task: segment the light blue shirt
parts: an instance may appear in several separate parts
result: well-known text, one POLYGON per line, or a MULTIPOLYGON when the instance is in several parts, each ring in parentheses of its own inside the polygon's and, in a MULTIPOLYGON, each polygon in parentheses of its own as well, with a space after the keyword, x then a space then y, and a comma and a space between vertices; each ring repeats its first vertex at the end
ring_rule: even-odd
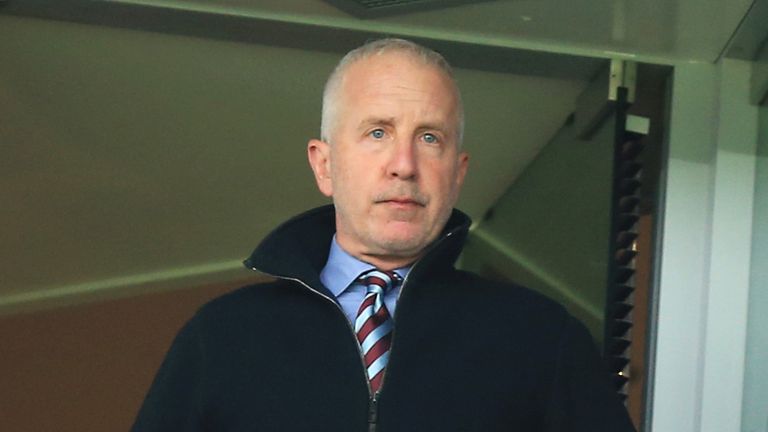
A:
MULTIPOLYGON (((320 273, 320 280, 329 291, 336 297, 337 301, 350 321, 354 323, 360 305, 365 297, 366 289, 362 284, 354 282, 364 272, 375 268, 374 266, 358 259, 349 254, 339 246, 334 235, 330 248, 329 256, 325 266, 320 273)), ((394 317, 397 300, 400 292, 400 285, 385 294, 384 301, 391 316, 394 317)), ((411 266, 395 269, 395 272, 404 279, 411 269, 411 266)))

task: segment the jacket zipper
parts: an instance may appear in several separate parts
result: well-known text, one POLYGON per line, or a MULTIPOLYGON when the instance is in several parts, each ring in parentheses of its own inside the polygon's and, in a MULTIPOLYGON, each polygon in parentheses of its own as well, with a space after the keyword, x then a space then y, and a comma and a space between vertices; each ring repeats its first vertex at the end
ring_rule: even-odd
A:
POLYGON ((369 396, 368 425, 368 432, 375 432, 378 412, 378 399, 378 392, 374 394, 371 387, 363 354, 352 325, 349 321, 340 305, 335 301, 329 297, 317 291, 301 280, 297 278, 282 276, 264 272, 256 267, 251 267, 252 270, 261 272, 269 276, 277 278, 296 282, 303 286, 312 293, 330 302, 341 312, 354 340, 362 367, 369 396))
MULTIPOLYGON (((414 267, 419 263, 420 259, 419 259, 411 266, 411 270, 406 275, 400 287, 400 290, 398 294, 397 302, 399 302, 400 297, 401 297, 405 287, 407 281, 414 267)), ((395 336, 394 325, 393 327, 392 336, 390 342, 390 347, 389 351, 391 355, 395 340, 395 336)), ((385 369, 380 386, 380 390, 383 387, 387 377, 386 371, 385 369)), ((378 396, 378 392, 375 396, 374 394, 373 402, 376 403, 376 396, 378 396)), ((395 316, 392 316, 393 321, 395 316)))
POLYGON ((378 406, 378 402, 377 395, 378 397, 378 392, 369 400, 368 423, 368 432, 375 432, 377 426, 378 406))
MULTIPOLYGON (((401 285, 400 290, 398 294, 397 302, 399 302, 400 297, 402 296, 407 282, 415 267, 418 265, 422 258, 418 258, 413 264, 410 271, 406 275, 401 285)), ((395 338, 394 328, 390 344, 390 354, 392 351, 394 346, 395 338)), ((458 230, 454 230, 447 233, 440 241, 443 241, 454 234, 458 230)), ((372 399, 374 414, 374 419, 375 421, 376 399, 377 393, 372 399)), ((386 372, 382 379, 380 389, 383 388, 385 382, 387 377, 386 372)), ((368 430, 372 432, 375 428, 372 430, 368 430)), ((366 377, 367 375, 367 369, 366 371, 366 377)), ((394 315, 392 318, 394 319, 394 315)))
MULTIPOLYGON (((336 301, 312 288, 305 282, 297 278, 277 275, 265 272, 251 265, 252 270, 261 272, 272 277, 296 282, 303 286, 312 293, 330 302, 341 312, 355 342, 363 370, 369 397, 368 422, 368 432, 376 432, 378 420, 378 399, 380 390, 373 394, 363 353, 355 333, 354 328, 347 318, 343 309, 336 301)), ((414 269, 422 259, 420 258, 415 261, 410 270, 403 280, 398 295, 397 302, 402 295, 409 277, 414 269)), ((395 335, 393 330, 390 346, 390 354, 394 346, 395 335)), ((383 388, 387 376, 385 372, 379 389, 383 388)), ((455 231, 448 232, 442 240, 451 236, 455 231)))
MULTIPOLYGON (((376 432, 378 417, 378 398, 381 390, 384 386, 387 376, 385 368, 382 378, 379 391, 372 395, 369 402, 368 425, 369 423, 368 432, 376 432)), ((411 272, 409 272, 404 279, 400 287, 397 300, 398 301, 404 290, 406 283, 411 272)), ((391 353, 394 346, 395 336, 394 328, 393 326, 389 352, 391 353)), ((362 348, 360 350, 367 379, 367 369, 365 366, 364 357, 362 357, 362 348)), ((411 271, 417 265, 420 260, 416 260, 411 268, 411 271)), ((370 382, 368 378, 369 382, 369 392, 370 390, 370 382)), ((394 316, 391 317, 394 321, 394 316)))

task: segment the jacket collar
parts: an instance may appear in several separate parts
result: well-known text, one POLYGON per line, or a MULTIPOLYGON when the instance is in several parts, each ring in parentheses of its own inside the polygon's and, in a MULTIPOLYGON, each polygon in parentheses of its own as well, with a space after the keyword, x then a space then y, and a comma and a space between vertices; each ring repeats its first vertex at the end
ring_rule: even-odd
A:
MULTIPOLYGON (((266 237, 244 262, 246 267, 279 278, 298 280, 316 290, 329 294, 320 281, 319 275, 327 260, 330 244, 335 231, 335 210, 333 205, 326 205, 306 212, 292 218, 278 227, 266 237)), ((427 247, 427 253, 414 264, 409 280, 418 278, 446 266, 452 267, 462 249, 471 221, 469 217, 461 211, 454 209, 446 225, 438 239, 427 247)))

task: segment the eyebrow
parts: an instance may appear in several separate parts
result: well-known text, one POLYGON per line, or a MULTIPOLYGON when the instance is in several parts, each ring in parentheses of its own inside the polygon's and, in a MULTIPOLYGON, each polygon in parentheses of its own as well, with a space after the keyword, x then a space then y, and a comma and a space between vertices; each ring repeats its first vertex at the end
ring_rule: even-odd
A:
POLYGON ((428 122, 423 124, 418 127, 417 128, 418 131, 433 130, 445 133, 449 133, 450 131, 445 127, 446 126, 428 122))
MULTIPOLYGON (((359 123, 358 127, 362 129, 368 126, 375 125, 389 126, 391 127, 395 125, 396 121, 394 117, 388 117, 384 118, 380 117, 369 117, 364 119, 359 123)), ((425 122, 425 123, 418 125, 416 129, 420 131, 427 130, 433 130, 447 133, 450 131, 445 126, 438 123, 429 122, 425 122)))
POLYGON ((360 128, 364 128, 368 126, 375 125, 394 126, 396 122, 394 117, 383 118, 379 117, 370 117, 363 119, 360 123, 358 127, 360 128))

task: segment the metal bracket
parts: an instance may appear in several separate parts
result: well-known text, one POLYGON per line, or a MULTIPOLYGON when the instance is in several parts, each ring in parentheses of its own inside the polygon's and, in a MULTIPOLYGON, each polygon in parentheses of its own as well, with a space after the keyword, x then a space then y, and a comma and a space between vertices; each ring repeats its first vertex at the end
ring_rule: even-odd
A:
POLYGON ((627 102, 632 103, 635 99, 635 93, 637 74, 637 63, 632 61, 612 59, 610 65, 609 88, 609 95, 608 99, 612 101, 616 101, 618 97, 618 88, 623 87, 627 89, 627 102))
POLYGON ((631 115, 627 115, 625 130, 639 135, 648 135, 650 130, 650 119, 646 117, 633 115, 629 114, 631 115))

